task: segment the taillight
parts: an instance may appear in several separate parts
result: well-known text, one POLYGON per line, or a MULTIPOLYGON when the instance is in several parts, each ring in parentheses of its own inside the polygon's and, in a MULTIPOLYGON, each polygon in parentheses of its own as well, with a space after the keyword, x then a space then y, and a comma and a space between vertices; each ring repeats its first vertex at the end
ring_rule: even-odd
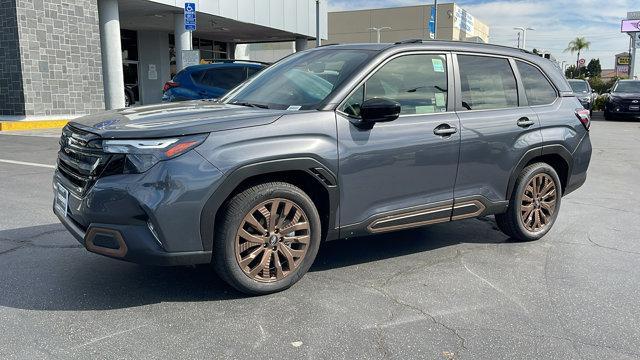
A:
POLYGON ((586 109, 582 108, 580 108, 575 110, 575 114, 576 116, 585 128, 587 130, 589 130, 590 126, 590 111, 586 109))
POLYGON ((179 87, 180 85, 179 83, 171 81, 169 81, 165 83, 163 87, 163 92, 165 92, 172 88, 179 87))

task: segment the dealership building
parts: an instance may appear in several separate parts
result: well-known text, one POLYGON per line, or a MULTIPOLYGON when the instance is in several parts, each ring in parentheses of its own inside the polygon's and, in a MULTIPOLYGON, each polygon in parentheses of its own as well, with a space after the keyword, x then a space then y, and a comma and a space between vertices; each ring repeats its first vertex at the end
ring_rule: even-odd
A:
MULTIPOLYGON (((430 39, 429 24, 433 5, 419 5, 414 6, 361 10, 330 12, 328 17, 329 27, 329 36, 328 43, 350 43, 377 42, 377 32, 374 28, 380 29, 380 42, 394 42, 407 39, 430 39)), ((446 3, 437 5, 436 39, 443 40, 465 41, 489 43, 489 27, 461 7, 454 3, 446 3)))
MULTIPOLYGON (((196 7, 196 31, 185 31, 184 0, 0 0, 0 119, 13 120, 73 117, 106 109, 123 107, 126 92, 135 91, 138 104, 153 104, 161 100, 163 84, 184 65, 195 62, 204 63, 220 59, 234 58, 238 48, 246 57, 248 49, 245 44, 283 42, 290 42, 292 51, 306 48, 309 41, 316 38, 316 0, 192 0, 196 7)), ((320 37, 327 39, 327 18, 326 1, 321 1, 319 12, 320 37)))

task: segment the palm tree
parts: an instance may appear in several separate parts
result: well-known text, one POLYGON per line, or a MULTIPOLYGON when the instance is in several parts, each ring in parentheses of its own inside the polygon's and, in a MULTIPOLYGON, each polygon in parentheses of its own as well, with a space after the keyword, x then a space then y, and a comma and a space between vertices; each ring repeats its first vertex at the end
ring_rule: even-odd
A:
POLYGON ((579 67, 579 64, 580 54, 582 50, 588 50, 590 46, 590 42, 589 42, 583 37, 576 37, 575 39, 569 42, 568 47, 563 51, 567 52, 568 51, 572 53, 577 52, 577 56, 576 69, 580 68, 579 67))

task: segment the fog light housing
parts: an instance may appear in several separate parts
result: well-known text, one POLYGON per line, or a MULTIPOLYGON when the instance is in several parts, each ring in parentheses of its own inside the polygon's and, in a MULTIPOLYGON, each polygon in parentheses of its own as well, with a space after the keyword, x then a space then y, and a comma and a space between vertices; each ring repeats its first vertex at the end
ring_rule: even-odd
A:
POLYGON ((164 247, 162 243, 159 238, 159 236, 155 228, 150 220, 146 222, 148 223, 147 224, 149 229, 157 243, 161 246, 160 247, 164 249, 164 247))

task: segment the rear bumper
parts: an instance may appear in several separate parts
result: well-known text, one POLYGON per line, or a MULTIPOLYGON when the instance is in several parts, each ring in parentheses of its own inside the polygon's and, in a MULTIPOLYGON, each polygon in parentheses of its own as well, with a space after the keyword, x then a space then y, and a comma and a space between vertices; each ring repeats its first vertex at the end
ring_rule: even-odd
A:
POLYGON ((579 188, 585 183, 587 176, 587 172, 592 153, 592 147, 588 133, 587 132, 576 148, 573 154, 573 162, 565 190, 563 195, 569 194, 579 188))

